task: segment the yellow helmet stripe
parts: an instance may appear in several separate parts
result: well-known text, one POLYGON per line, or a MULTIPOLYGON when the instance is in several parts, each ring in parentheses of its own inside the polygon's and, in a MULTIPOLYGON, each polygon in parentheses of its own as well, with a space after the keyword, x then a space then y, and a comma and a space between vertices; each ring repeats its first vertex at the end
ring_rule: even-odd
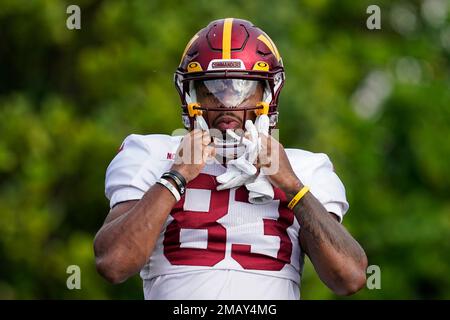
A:
POLYGON ((271 43, 275 51, 275 57, 276 55, 278 62, 281 58, 281 57, 278 50, 276 46, 270 37, 267 37, 271 43))
POLYGON ((271 51, 275 56, 278 61, 280 60, 280 56, 278 51, 276 47, 272 41, 267 37, 262 34, 260 35, 259 35, 257 39, 263 42, 271 51))
POLYGON ((223 30, 222 45, 222 59, 231 59, 231 37, 233 21, 233 18, 228 18, 224 20, 223 30))
POLYGON ((181 58, 180 63, 181 64, 187 52, 193 43, 198 37, 199 39, 199 37, 196 33, 190 40, 186 46, 181 58))

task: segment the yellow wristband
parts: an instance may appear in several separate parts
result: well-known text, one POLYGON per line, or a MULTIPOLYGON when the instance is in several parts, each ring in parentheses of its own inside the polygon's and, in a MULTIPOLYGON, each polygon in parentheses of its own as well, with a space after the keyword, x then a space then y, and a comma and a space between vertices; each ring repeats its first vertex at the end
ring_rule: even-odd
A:
POLYGON ((306 193, 310 190, 309 187, 305 186, 294 196, 294 198, 289 202, 288 207, 291 211, 294 207, 306 193))

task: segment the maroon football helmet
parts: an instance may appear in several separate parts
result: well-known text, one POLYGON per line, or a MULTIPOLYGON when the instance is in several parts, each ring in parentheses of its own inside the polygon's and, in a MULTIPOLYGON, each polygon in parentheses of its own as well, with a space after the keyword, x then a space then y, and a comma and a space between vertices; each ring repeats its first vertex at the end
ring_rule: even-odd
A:
MULTIPOLYGON (((182 116, 184 126, 191 131, 194 127, 195 116, 202 114, 202 111, 223 111, 225 107, 244 111, 244 124, 245 122, 246 110, 254 110, 256 114, 265 114, 269 116, 271 129, 275 127, 278 120, 278 97, 284 84, 285 76, 282 60, 275 45, 266 33, 248 21, 239 19, 228 18, 214 21, 194 35, 187 45, 183 53, 180 64, 174 75, 174 81, 182 102, 182 116), (196 89, 199 84, 204 85, 213 93, 230 86, 237 92, 246 92, 250 94, 255 87, 254 82, 261 82, 264 86, 264 93, 262 101, 253 106, 242 107, 238 104, 245 100, 245 95, 228 103, 219 103, 212 106, 201 105, 196 98, 196 89)), ((220 93, 216 96, 220 98, 220 93)))

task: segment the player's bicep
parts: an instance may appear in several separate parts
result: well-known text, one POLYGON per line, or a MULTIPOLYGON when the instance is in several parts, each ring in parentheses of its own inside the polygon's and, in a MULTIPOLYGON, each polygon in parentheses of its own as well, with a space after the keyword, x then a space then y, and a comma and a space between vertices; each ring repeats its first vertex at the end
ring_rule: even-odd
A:
POLYGON ((126 201, 118 203, 111 208, 104 222, 104 226, 105 225, 111 222, 130 211, 136 204, 139 200, 129 200, 131 201, 126 201))

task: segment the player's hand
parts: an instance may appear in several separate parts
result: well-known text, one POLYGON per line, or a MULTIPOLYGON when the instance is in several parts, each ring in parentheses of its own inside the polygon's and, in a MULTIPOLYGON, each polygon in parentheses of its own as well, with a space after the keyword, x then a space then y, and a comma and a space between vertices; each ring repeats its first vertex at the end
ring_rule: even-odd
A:
POLYGON ((257 165, 268 178, 273 185, 281 189, 286 193, 290 193, 294 190, 298 190, 302 185, 301 181, 296 175, 292 168, 283 146, 275 139, 271 136, 260 135, 261 143, 261 149, 258 156, 258 161, 257 165))
POLYGON ((175 162, 171 169, 178 171, 186 180, 187 183, 197 177, 205 165, 207 160, 208 160, 215 156, 215 149, 211 144, 211 138, 208 132, 197 129, 195 129, 184 136, 178 149, 176 155, 175 162))

